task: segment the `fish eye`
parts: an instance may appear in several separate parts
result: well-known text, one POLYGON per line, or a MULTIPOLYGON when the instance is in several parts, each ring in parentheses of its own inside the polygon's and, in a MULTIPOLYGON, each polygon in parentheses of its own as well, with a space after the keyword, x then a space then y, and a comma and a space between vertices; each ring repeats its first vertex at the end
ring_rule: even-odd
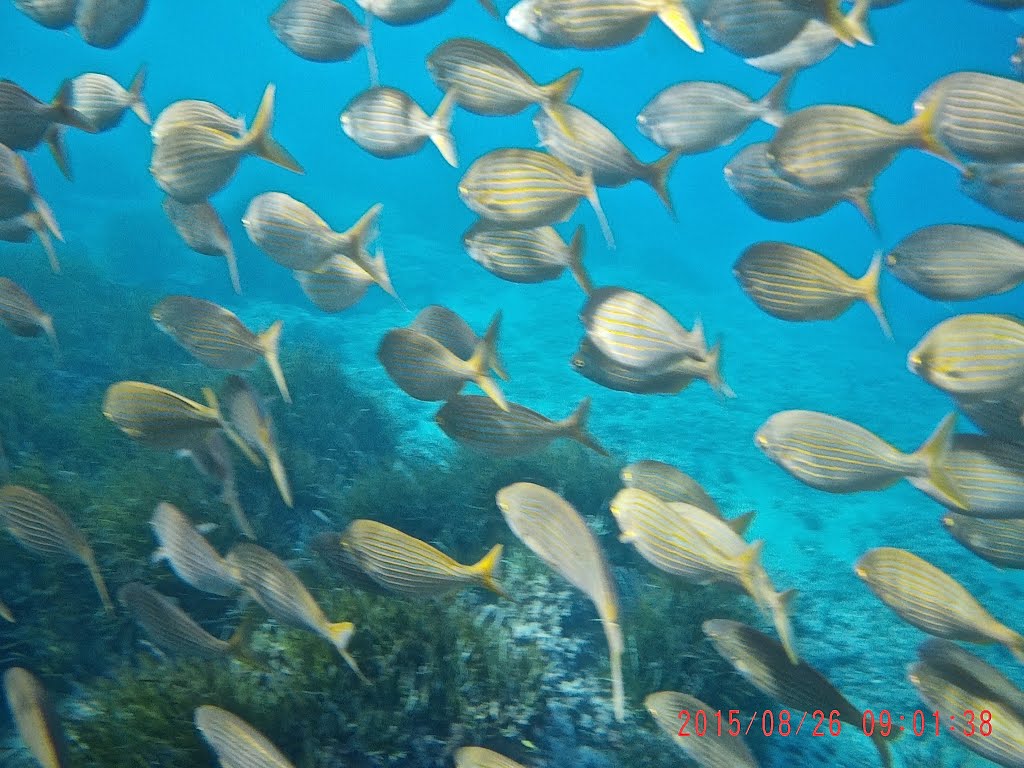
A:
POLYGON ((887 255, 885 260, 887 265, 891 267, 896 265, 898 258, 895 250, 887 255))
POLYGON ((764 435, 759 433, 755 437, 755 443, 758 447, 763 449, 767 448, 769 441, 764 435))
POLYGON ((583 359, 579 356, 574 356, 570 361, 571 366, 576 369, 580 369, 584 367, 584 363, 583 359))

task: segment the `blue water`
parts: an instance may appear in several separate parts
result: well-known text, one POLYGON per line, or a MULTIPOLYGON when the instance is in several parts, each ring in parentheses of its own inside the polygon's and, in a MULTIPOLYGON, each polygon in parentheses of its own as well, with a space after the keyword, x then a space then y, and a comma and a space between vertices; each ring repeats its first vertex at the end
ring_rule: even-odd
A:
MULTIPOLYGON (((773 412, 793 408, 821 410, 858 422, 907 451, 917 447, 952 406, 947 399, 905 369, 906 352, 935 322, 962 311, 1023 311, 1022 292, 954 307, 928 301, 884 274, 881 295, 897 338, 889 342, 863 304, 832 323, 789 324, 762 314, 739 290, 730 268, 747 244, 775 238, 820 251, 855 274, 862 274, 879 243, 850 205, 811 221, 782 225, 759 219, 726 187, 721 168, 742 145, 770 137, 772 128, 757 124, 732 146, 680 160, 670 183, 680 221, 673 222, 650 189, 641 183, 599 193, 619 247, 609 251, 586 204, 560 231, 567 236, 579 221, 587 228, 586 263, 596 283, 625 286, 654 298, 688 325, 699 315, 711 337, 724 337, 725 376, 739 397, 726 403, 699 382, 676 397, 642 397, 603 390, 576 375, 567 362, 582 335, 577 316, 583 297, 569 278, 537 286, 505 284, 473 263, 461 249, 460 235, 475 219, 457 197, 457 180, 473 160, 494 147, 537 145, 529 114, 493 119, 458 111, 453 125, 461 169, 449 168, 431 145, 412 157, 386 162, 363 153, 339 128, 339 112, 369 82, 364 55, 334 65, 300 60, 275 39, 266 22, 273 2, 152 2, 139 28, 112 52, 89 48, 72 32, 53 32, 37 26, 7 3, 0 5, 0 74, 44 99, 66 78, 96 70, 127 84, 141 63, 150 69, 144 96, 153 116, 176 99, 204 99, 251 119, 266 83, 278 85, 274 135, 307 169, 302 177, 250 158, 213 202, 225 220, 238 254, 244 297, 232 296, 222 263, 187 251, 162 215, 161 193, 148 173, 151 146, 147 129, 130 113, 116 130, 99 135, 68 131, 66 142, 76 179, 67 183, 42 147, 30 155, 30 165, 68 240, 59 253, 92 263, 116 286, 199 296, 223 303, 255 327, 284 316, 283 358, 291 344, 313 343, 342 350, 346 373, 401 424, 400 452, 444 462, 452 447, 431 420, 437 406, 406 398, 387 378, 373 354, 383 332, 412 318, 378 289, 343 315, 324 316, 308 303, 289 274, 250 244, 239 221, 252 196, 270 190, 283 191, 313 206, 336 230, 349 226, 368 206, 382 201, 381 238, 396 289, 410 309, 444 303, 481 330, 496 308, 505 311, 501 350, 513 379, 504 387, 508 398, 560 419, 585 396, 593 397, 592 432, 622 461, 650 458, 674 463, 697 477, 730 514, 758 509, 752 536, 766 539, 765 563, 778 587, 800 589, 795 622, 801 651, 859 706, 907 712, 921 706, 904 673, 923 634, 897 621, 851 572, 854 560, 868 548, 886 545, 908 548, 959 578, 1001 621, 1024 628, 1024 577, 996 569, 958 547, 938 524, 943 509, 905 484, 874 495, 832 496, 805 487, 770 463, 752 444, 753 433, 773 412)), ((682 80, 722 80, 753 95, 765 93, 775 81, 709 41, 705 55, 692 53, 656 21, 640 40, 616 50, 589 52, 541 49, 485 14, 473 0, 458 0, 444 15, 412 27, 373 26, 382 83, 403 88, 430 113, 441 99, 422 62, 435 45, 453 36, 475 36, 509 51, 536 80, 546 82, 579 65, 585 72, 571 102, 598 117, 646 162, 662 154, 635 130, 634 115, 663 87, 682 80)), ((911 0, 872 17, 877 46, 842 50, 796 79, 790 107, 837 102, 867 107, 898 123, 909 118, 914 97, 936 78, 959 69, 1008 75, 1019 27, 1007 16, 961 0, 911 0)), ((956 170, 931 156, 906 151, 880 176, 874 198, 884 246, 929 223, 955 222, 993 226, 1020 237, 1024 229, 960 195, 956 170)), ((769 738, 754 743, 762 766, 877 766, 879 762, 868 741, 852 734, 839 739, 769 738)), ((922 740, 908 735, 894 747, 897 766, 971 766, 984 764, 946 736, 922 740)), ((74 326, 81 309, 47 304, 61 276, 39 275, 25 286, 61 327, 74 326)), ((0 244, 0 273, 20 260, 42 258, 37 247, 0 244)), ((1020 683, 1024 676, 1003 649, 979 651, 1020 683)), ((584 765, 570 755, 557 762, 541 748, 533 765, 584 765)), ((646 719, 639 701, 631 701, 630 729, 646 719)), ((581 510, 611 526, 607 510, 581 510)), ((316 387, 316 382, 292 381, 293 389, 316 387)))

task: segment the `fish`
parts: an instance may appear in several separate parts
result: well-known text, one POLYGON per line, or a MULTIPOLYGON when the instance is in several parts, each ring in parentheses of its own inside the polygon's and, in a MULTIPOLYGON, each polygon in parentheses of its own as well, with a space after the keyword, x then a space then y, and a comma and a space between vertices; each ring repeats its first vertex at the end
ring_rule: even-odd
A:
POLYGON ((433 596, 460 590, 468 586, 479 585, 503 597, 508 597, 497 580, 503 546, 497 543, 477 564, 463 565, 434 547, 397 529, 372 520, 360 519, 352 522, 340 536, 340 546, 348 555, 351 561, 379 586, 396 593, 414 596, 433 596))
POLYGON ((37 23, 47 28, 56 30, 68 28, 74 21, 78 0, 13 0, 16 8, 37 23))
POLYGON ((912 453, 904 453, 873 433, 858 425, 829 414, 803 410, 790 410, 774 414, 756 431, 754 443, 770 459, 800 481, 814 488, 832 493, 850 493, 885 489, 907 477, 927 477, 958 509, 966 508, 966 502, 954 479, 945 473, 945 459, 950 449, 956 421, 956 414, 947 415, 922 446, 912 453))
POLYGON ((716 82, 688 81, 671 86, 658 93, 637 115, 636 124, 641 133, 661 148, 688 155, 705 152, 732 143, 754 123, 760 120, 774 127, 780 126, 785 117, 787 99, 792 84, 793 74, 787 74, 782 77, 765 96, 756 101, 731 86, 716 82))
POLYGON ((950 74, 937 80, 918 96, 914 103, 915 112, 933 114, 931 131, 937 140, 956 156, 976 161, 996 163, 1024 162, 1024 83, 1008 78, 977 72, 962 71, 950 74))
POLYGON ((63 235, 48 204, 38 193, 35 182, 27 163, 23 157, 0 142, 0 219, 11 219, 26 213, 35 213, 41 218, 47 228, 54 236, 63 242, 63 235))
POLYGON ((685 357, 706 359, 708 353, 702 325, 698 319, 692 331, 687 330, 665 309, 646 296, 620 287, 602 287, 590 293, 580 315, 589 339, 600 352, 618 364, 631 368, 643 369, 647 373, 656 373, 685 357))
POLYGON ((418 152, 429 138, 450 166, 458 167, 457 151, 450 129, 455 104, 456 91, 448 91, 432 116, 428 114, 406 93, 396 88, 376 86, 357 94, 342 111, 340 121, 343 132, 363 149, 376 157, 390 159, 407 156, 418 152))
POLYGON ((1010 291, 1024 282, 1024 243, 996 229, 958 224, 944 224, 924 227, 913 232, 892 248, 885 257, 886 266, 902 282, 926 297, 941 301, 960 301, 977 299, 1010 291))
POLYGON ((72 88, 70 81, 63 81, 51 103, 44 103, 10 80, 0 80, 0 143, 13 150, 31 150, 45 140, 59 168, 66 178, 72 179, 71 168, 56 126, 65 125, 92 133, 91 127, 84 117, 71 106, 72 88))
POLYGON ((1020 163, 971 163, 965 164, 960 183, 960 188, 963 193, 979 203, 1004 216, 1017 221, 1024 221, 1024 162, 1020 163))
POLYGON ((548 84, 540 85, 528 74, 504 51, 474 38, 456 37, 445 41, 431 51, 426 60, 427 69, 434 83, 446 93, 454 91, 456 104, 473 113, 488 116, 508 116, 516 114, 535 104, 558 120, 566 101, 572 96, 583 70, 577 67, 548 84))
POLYGON ((231 571, 226 562, 195 527, 190 519, 178 508, 167 502, 159 502, 149 522, 159 546, 150 559, 152 563, 166 562, 179 579, 195 589, 211 594, 222 596, 234 596, 241 589, 237 576, 231 571))
POLYGON ((404 392, 421 401, 435 401, 448 400, 457 395, 468 381, 472 381, 504 411, 509 411, 509 406, 500 388, 490 375, 490 368, 495 357, 501 317, 501 312, 497 312, 486 332, 468 360, 462 359, 439 341, 414 329, 398 328, 387 332, 378 347, 377 356, 390 377, 404 392))
POLYGON ((972 643, 1004 645, 1019 661, 1024 659, 1024 637, 995 619, 962 585, 940 569, 907 550, 889 547, 880 547, 868 551, 855 563, 854 572, 886 606, 907 623, 935 637, 972 643))
POLYGON ((521 764, 487 748, 476 746, 469 746, 458 749, 454 754, 455 768, 525 768, 521 764))
POLYGON ((644 700, 644 706, 660 729, 672 740, 674 744, 698 765, 707 768, 758 768, 759 764, 743 740, 728 733, 719 733, 709 728, 704 736, 693 738, 680 737, 681 723, 689 734, 694 732, 694 727, 687 728, 681 719, 684 711, 692 724, 698 712, 703 712, 708 723, 713 723, 717 711, 697 698, 685 693, 670 691, 663 691, 650 694, 644 700))
POLYGON ((958 409, 973 423, 980 429, 991 436, 1017 443, 1024 444, 1024 424, 1020 419, 1020 414, 1024 414, 1024 387, 1023 389, 992 399, 954 398, 958 409))
POLYGON ((776 168, 767 155, 768 142, 761 142, 748 145, 734 156, 724 167, 724 176, 727 184, 755 213, 769 220, 785 222, 799 221, 824 214, 842 202, 848 202, 859 211, 873 231, 878 232, 877 221, 869 198, 874 189, 873 182, 861 187, 850 188, 836 192, 808 189, 784 177, 776 168))
POLYGON ((658 160, 648 163, 641 162, 611 130, 587 112, 566 103, 555 112, 539 110, 532 120, 541 145, 554 156, 562 160, 579 173, 590 173, 596 186, 619 188, 634 180, 640 180, 650 185, 673 218, 677 216, 668 187, 669 176, 681 154, 673 148, 658 160))
MULTIPOLYGON (((747 64, 761 70, 778 74, 809 68, 823 61, 833 53, 842 41, 833 25, 817 18, 810 18, 795 37, 777 50, 745 59, 747 64)), ((880 7, 880 0, 857 0, 845 18, 845 23, 852 27, 865 29, 869 11, 880 7)))
MULTIPOLYGON (((414 24, 440 14, 450 6, 452 0, 357 0, 360 6, 369 15, 393 26, 402 26, 414 24)), ((480 0, 480 4, 492 17, 498 17, 497 10, 492 0, 480 0)))
POLYGON ((184 126, 196 127, 201 126, 237 137, 243 136, 246 129, 244 118, 233 117, 215 104, 201 100, 180 100, 172 103, 161 112, 151 127, 150 134, 154 145, 160 144, 166 136, 184 126))
POLYGON ((894 159, 901 150, 908 148, 924 149, 948 160, 948 152, 932 134, 933 109, 924 110, 905 123, 897 125, 874 113, 861 108, 838 105, 815 105, 789 114, 769 143, 766 154, 782 176, 807 188, 837 193, 853 188, 868 186, 894 159))
POLYGON ((2 601, 0 601, 0 618, 9 623, 16 623, 14 615, 10 608, 2 601))
POLYGON ((323 63, 346 61, 362 48, 366 49, 371 81, 377 82, 377 66, 369 26, 361 24, 345 6, 335 0, 284 0, 269 18, 269 24, 275 36, 290 50, 302 58, 310 61, 323 63))
MULTIPOLYGON (((429 305, 419 312, 414 320, 408 327, 437 341, 462 360, 469 360, 485 338, 478 336, 464 319, 448 308, 438 305, 429 305)), ((490 367, 499 378, 507 381, 509 377, 496 349, 490 363, 490 367)))
POLYGON ((776 593, 761 562, 763 540, 748 544, 726 521, 693 505, 678 502, 668 503, 645 491, 633 488, 626 488, 618 492, 610 503, 610 510, 621 532, 619 542, 631 544, 646 561, 660 570, 696 584, 724 583, 739 587, 773 618, 787 655, 794 665, 799 661, 789 616, 796 592, 776 593))
POLYGON ((997 399, 1001 396, 1009 395, 1024 388, 1024 322, 1014 316, 972 313, 958 315, 941 322, 930 330, 907 355, 907 365, 909 370, 942 391, 959 399, 997 399))
POLYGON ((75 25, 84 41, 91 46, 106 49, 114 48, 139 24, 147 5, 147 0, 79 0, 75 21, 75 25))
POLYGON ((547 488, 532 483, 518 482, 500 489, 496 495, 496 504, 516 537, 553 570, 586 595, 597 609, 608 645, 611 667, 613 708, 616 720, 623 723, 625 717, 625 702, 621 661, 624 645, 619 619, 619 606, 616 584, 598 541, 576 509, 559 495, 547 488))
POLYGON ((151 309, 150 316, 159 329, 165 332, 198 361, 211 368, 226 370, 239 370, 252 368, 260 359, 265 361, 285 402, 291 404, 291 397, 279 360, 279 342, 283 324, 281 320, 274 321, 267 329, 257 334, 248 329, 234 313, 212 302, 188 296, 172 295, 164 298, 151 309))
POLYGON ((94 132, 103 132, 119 125, 126 111, 131 110, 146 126, 151 125, 152 121, 142 95, 146 77, 146 67, 142 66, 137 72, 127 90, 110 76, 98 73, 88 73, 80 75, 71 80, 71 105, 84 119, 90 126, 94 132))
POLYGON ((255 532, 240 503, 234 466, 230 452, 221 432, 213 432, 202 445, 191 447, 185 451, 200 473, 218 483, 221 487, 220 500, 229 507, 236 525, 240 532, 245 536, 252 539, 256 538, 255 532))
POLYGON ((224 768, 294 768, 293 764, 262 734, 239 717, 223 709, 210 705, 202 705, 194 711, 194 724, 216 756, 219 764, 224 768))
POLYGON ((504 411, 487 396, 457 395, 447 401, 433 419, 446 435, 462 444, 487 454, 497 456, 521 456, 541 450, 558 438, 571 439, 603 456, 609 455, 605 448, 586 430, 590 412, 590 398, 585 398, 571 415, 560 421, 554 421, 526 407, 513 403, 508 404, 510 410, 504 411))
POLYGON ((614 239, 600 203, 592 174, 586 172, 579 174, 558 158, 536 150, 505 148, 491 151, 474 161, 459 182, 458 191, 462 200, 473 212, 494 223, 514 229, 543 226, 567 220, 584 197, 589 200, 597 216, 609 247, 614 247, 614 239))
POLYGON ((276 431, 272 418, 258 395, 246 381, 233 373, 226 379, 223 391, 226 411, 229 423, 251 450, 263 455, 267 460, 271 473, 282 499, 289 508, 293 507, 293 497, 285 468, 278 449, 276 431))
MULTIPOLYGON (((1009 518, 1024 517, 1024 446, 992 437, 972 434, 959 434, 953 436, 949 449, 943 458, 943 473, 952 480, 965 503, 964 514, 980 518, 1009 518)), ((908 482, 940 503, 949 506, 951 502, 926 478, 910 477, 908 482)))
POLYGON ((761 242, 748 247, 733 266, 733 273, 743 290, 760 308, 773 317, 790 321, 832 320, 844 314, 855 302, 863 300, 875 315, 885 335, 892 339, 892 332, 880 300, 879 285, 883 254, 877 252, 863 277, 855 278, 833 262, 815 251, 781 242, 761 242))
POLYGON ((176 231, 189 248, 203 255, 223 257, 226 261, 232 286, 236 294, 241 294, 241 289, 235 252, 225 226, 217 212, 209 202, 183 203, 168 195, 164 199, 162 205, 164 212, 176 231))
POLYGON ((808 7, 792 0, 713 0, 705 11, 702 20, 708 35, 720 45, 745 59, 773 53, 780 50, 798 36, 811 17, 808 7))
POLYGON ((949 715, 951 735, 969 750, 1004 768, 1022 768, 1024 761, 1024 718, 1005 703, 993 697, 991 693, 970 680, 965 681, 959 676, 946 677, 946 670, 940 670, 925 662, 917 662, 908 668, 908 679, 928 707, 949 715), (979 738, 979 718, 982 711, 988 711, 992 726, 989 735, 979 738))
POLYGON ((3 681, 5 695, 19 736, 41 768, 64 768, 72 764, 69 760, 67 742, 59 719, 41 682, 29 671, 20 667, 11 667, 4 672, 3 681))
POLYGON ((52 317, 41 310, 32 297, 13 281, 5 277, 0 277, 0 321, 13 335, 21 337, 34 337, 45 334, 53 349, 55 358, 59 364, 61 356, 52 317))
POLYGON ((83 533, 67 515, 49 499, 30 489, 19 485, 6 485, 0 488, 0 521, 8 531, 22 546, 46 559, 58 561, 77 560, 87 567, 104 608, 111 613, 113 608, 106 585, 92 549, 83 533))
POLYGON ((148 586, 138 582, 132 582, 120 588, 117 596, 119 602, 143 630, 148 639, 160 650, 175 656, 208 659, 224 658, 239 653, 242 634, 238 633, 229 641, 220 640, 209 633, 170 599, 148 586))
POLYGON ((51 269, 56 275, 62 271, 51 237, 51 233, 43 217, 35 211, 30 211, 12 218, 0 219, 0 241, 20 243, 28 242, 33 235, 37 237, 47 255, 51 269))
POLYGON ((630 42, 641 35, 655 16, 692 50, 703 52, 704 48, 696 23, 685 3, 680 0, 521 0, 510 9, 504 20, 508 26, 530 40, 549 47, 569 47, 585 50, 597 50, 620 46, 630 42))
POLYGON ((554 227, 546 226, 523 229, 507 229, 497 226, 481 218, 462 235, 463 246, 471 258, 492 274, 508 282, 531 284, 557 279, 568 269, 585 293, 589 294, 593 289, 593 283, 583 264, 584 232, 582 225, 578 226, 569 244, 565 243, 554 227))
POLYGON ((960 680, 1006 704, 1019 716, 1024 716, 1024 692, 997 669, 972 653, 953 642, 931 637, 919 646, 918 653, 919 659, 948 680, 960 680))
POLYGON ((941 520, 944 527, 956 541, 975 554, 997 567, 1024 571, 1024 518, 1004 519, 986 519, 948 511, 941 520))
MULTIPOLYGON (((702 632, 712 643, 719 654, 731 664, 749 682, 765 694, 777 699, 785 706, 794 710, 831 712, 835 711, 839 720, 861 729, 863 721, 863 710, 855 706, 820 672, 805 660, 793 665, 778 641, 740 622, 722 619, 711 619, 702 624, 702 632)), ((883 766, 891 768, 893 764, 888 742, 899 736, 895 731, 888 740, 877 728, 870 737, 880 755, 883 766)))
POLYGON ((723 517, 720 508, 695 479, 673 466, 659 461, 644 460, 625 465, 619 474, 624 487, 647 491, 667 503, 679 502, 696 506, 717 517, 723 517))
POLYGON ((165 193, 184 203, 202 202, 228 184, 244 156, 252 154, 296 173, 304 173, 303 168, 270 134, 272 124, 276 88, 270 83, 265 91, 252 126, 240 137, 200 123, 182 122, 169 125, 155 144, 150 166, 150 171, 158 185, 165 193))
POLYGON ((274 618, 282 623, 305 628, 319 635, 331 643, 353 671, 366 683, 365 677, 347 648, 356 627, 350 622, 330 623, 313 597, 295 574, 274 554, 252 543, 243 542, 235 546, 226 557, 229 566, 235 569, 246 592, 274 618))
MULTIPOLYGON (((295 271, 294 275, 305 295, 315 306, 325 312, 334 313, 344 311, 359 302, 365 295, 370 285, 374 285, 374 279, 366 270, 347 257, 336 255, 331 257, 313 271, 295 271)), ((378 251, 379 261, 383 264, 383 256, 378 251)))

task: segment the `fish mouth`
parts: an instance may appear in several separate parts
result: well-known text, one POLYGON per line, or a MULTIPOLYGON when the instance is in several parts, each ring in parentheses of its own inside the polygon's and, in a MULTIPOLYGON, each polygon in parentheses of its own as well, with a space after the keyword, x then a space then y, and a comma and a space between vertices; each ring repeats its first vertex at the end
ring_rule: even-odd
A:
POLYGON ((763 433, 759 432, 755 434, 753 439, 754 445, 759 449, 766 453, 770 453, 769 448, 769 441, 763 433))
POLYGON ((919 374, 923 366, 923 357, 918 353, 912 351, 908 354, 907 363, 907 367, 910 372, 915 374, 919 374))

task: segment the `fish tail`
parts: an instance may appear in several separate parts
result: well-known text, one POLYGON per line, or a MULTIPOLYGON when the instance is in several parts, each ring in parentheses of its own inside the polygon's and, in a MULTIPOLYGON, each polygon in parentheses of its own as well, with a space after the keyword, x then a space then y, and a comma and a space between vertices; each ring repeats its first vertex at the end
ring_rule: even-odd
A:
POLYGON ((762 110, 761 121, 773 127, 780 127, 788 111, 787 105, 794 78, 799 70, 793 69, 784 73, 776 83, 761 100, 759 104, 762 110))
POLYGON ((730 519, 726 521, 729 527, 739 536, 745 536, 757 514, 755 510, 752 510, 730 519))
POLYGON ((944 145, 935 133, 935 122, 941 98, 936 94, 929 99, 917 114, 902 126, 909 133, 913 145, 953 165, 958 171, 963 172, 964 167, 962 162, 944 145))
POLYGON ((77 128, 89 133, 97 133, 95 127, 90 124, 80 112, 71 106, 72 94, 72 80, 65 80, 61 84, 54 98, 50 104, 50 118, 54 124, 59 124, 77 128))
POLYGON ((489 375, 492 363, 496 356, 496 350, 502 316, 502 311, 498 310, 492 319, 484 336, 479 343, 467 363, 474 381, 502 410, 509 411, 509 406, 501 390, 489 375))
POLYGON ((73 181, 73 174, 63 141, 61 128, 57 123, 53 123, 47 129, 44 135, 44 139, 60 171, 69 181, 73 181))
POLYGON ((229 277, 233 289, 235 293, 240 295, 242 293, 240 283, 236 253, 229 241, 228 247, 224 255, 226 261, 229 273, 229 277))
POLYGON ((28 225, 36 235, 48 257, 49 262, 52 271, 56 274, 61 274, 61 269, 50 233, 45 224, 44 218, 36 212, 27 213, 27 221, 28 225))
MULTIPOLYGON (((34 180, 33 185, 30 190, 31 200, 34 212, 39 216, 50 232, 62 242, 64 242, 64 237, 53 213, 47 202, 39 195, 34 186, 34 180)), ((18 159, 23 166, 27 177, 31 179, 24 159, 19 156, 18 159)))
POLYGON ((226 435, 251 462, 256 466, 262 466, 262 462, 252 449, 231 426, 223 416, 216 393, 211 388, 207 387, 202 390, 208 406, 214 413, 215 418, 226 435))
MULTIPOLYGON (((558 106, 568 101, 574 91, 583 72, 582 68, 575 68, 547 85, 541 87, 543 98, 541 105, 555 122, 559 122, 558 117, 548 109, 552 106, 558 106)), ((558 125, 563 131, 571 135, 566 126, 558 125)))
POLYGON ((878 320, 883 331, 887 338, 892 339, 893 334, 881 302, 879 288, 883 254, 880 248, 875 254, 865 275, 858 280, 858 285, 862 292, 863 299, 867 303, 878 320))
POLYGON ((0 618, 2 618, 9 623, 16 623, 15 617, 8 606, 2 602, 0 602, 0 618))
POLYGON ((347 231, 339 235, 339 245, 344 246, 350 245, 355 253, 360 254, 366 251, 368 244, 376 238, 378 233, 378 219, 383 208, 383 204, 377 203, 369 208, 347 231))
MULTIPOLYGON (((872 742, 874 743, 881 759, 882 764, 884 768, 892 768, 893 765, 889 742, 898 738, 898 733, 887 738, 881 735, 880 729, 876 729, 874 733, 871 737, 872 742)), ((894 733, 897 730, 893 729, 894 733)))
POLYGON ((843 198, 857 209, 876 236, 880 236, 880 231, 870 198, 874 190, 873 182, 866 185, 846 190, 844 194, 843 198))
POLYGON ((503 551, 503 545, 497 543, 479 562, 470 567, 471 572, 476 576, 485 587, 499 596, 511 599, 502 587, 498 581, 500 574, 500 561, 503 551))
POLYGON ((849 17, 843 15, 839 0, 828 0, 825 4, 825 21, 832 29, 840 42, 849 47, 853 47, 858 42, 868 45, 873 45, 873 39, 863 20, 858 21, 851 12, 849 17))
POLYGON ((588 170, 581 177, 582 187, 584 194, 591 204, 597 216, 607 244, 610 248, 615 249, 615 243, 614 238, 609 224, 602 207, 598 195, 592 172, 588 170))
POLYGON ((370 680, 365 676, 354 658, 347 649, 355 630, 354 624, 350 622, 342 622, 327 625, 328 638, 345 661, 362 682, 370 685, 370 680))
POLYGON ((495 3, 494 0, 479 0, 480 4, 487 12, 491 16, 496 19, 501 19, 501 16, 495 3))
POLYGON ((708 353, 706 338, 702 318, 697 316, 694 322, 693 328, 690 332, 693 344, 699 349, 703 350, 705 357, 708 353))
POLYGON ((857 41, 869 46, 874 46, 873 36, 868 25, 868 18, 872 5, 872 0, 855 0, 855 3, 845 19, 846 23, 853 31, 857 41))
POLYGON ((719 339, 707 353, 706 361, 707 365, 707 382, 715 392, 726 398, 735 398, 736 394, 724 379, 721 372, 722 349, 723 345, 722 339, 719 339))
POLYGON ((588 397, 582 400, 574 413, 560 423, 563 434, 603 456, 610 456, 609 452, 588 432, 588 423, 592 400, 588 397))
POLYGON ((665 154, 662 158, 645 166, 645 180, 654 190, 669 212, 673 220, 677 220, 677 214, 668 189, 668 181, 672 170, 682 154, 680 150, 674 149, 665 154))
POLYGON ((134 77, 128 90, 130 100, 129 107, 136 116, 146 125, 151 125, 152 121, 147 107, 143 100, 142 93, 145 84, 147 73, 147 69, 146 65, 141 65, 134 77))
POLYGON ((1009 629, 1007 638, 1003 643, 1019 663, 1024 663, 1024 636, 1009 629))
POLYGON ((379 70, 372 30, 373 13, 366 13, 364 22, 365 38, 363 45, 366 52, 367 59, 368 73, 371 87, 375 87, 379 85, 379 70))
POLYGON ((93 555, 89 553, 85 560, 88 569, 105 610, 109 613, 114 613, 114 607, 110 597, 103 577, 93 555))
POLYGON ((448 164, 454 168, 458 168, 458 156, 453 137, 450 131, 450 127, 457 102, 457 88, 450 88, 445 94, 434 114, 430 119, 430 138, 448 164))
POLYGON ((304 170, 291 154, 275 141, 270 134, 273 121, 274 107, 276 88, 274 84, 268 84, 265 91, 249 131, 241 139, 242 145, 255 154, 279 166, 291 171, 302 174, 304 170))
POLYGON ((236 525, 241 533, 246 537, 255 540, 256 538, 255 531, 245 513, 242 507, 236 491, 232 491, 227 488, 225 488, 222 494, 222 500, 229 508, 236 525))
POLYGON ((251 614, 245 616, 227 641, 228 651, 235 659, 257 670, 267 672, 272 671, 268 664, 251 649, 250 645, 256 621, 251 614))
POLYGON ((699 52, 704 52, 704 47, 697 26, 689 9, 682 0, 665 0, 657 14, 659 19, 681 40, 693 50, 699 52))
POLYGON ((293 508, 293 497, 285 468, 280 457, 275 451, 271 455, 268 460, 270 471, 281 496, 287 507, 293 508))
POLYGON ((568 267, 573 276, 586 295, 590 295, 593 289, 593 283, 584 265, 583 259, 585 248, 585 228, 580 224, 574 233, 568 249, 569 261, 568 267))
POLYGON ((795 640, 792 629, 792 624, 790 618, 792 614, 792 605, 797 595, 797 590, 791 589, 775 595, 771 602, 772 617, 781 642, 791 664, 795 665, 799 663, 799 658, 795 645, 795 640))
POLYGON ((935 487, 953 503, 962 510, 969 508, 956 483, 947 473, 944 468, 944 463, 950 448, 958 415, 954 412, 947 415, 940 423, 928 440, 920 447, 916 453, 925 463, 928 478, 935 487))
POLYGON ((57 337, 52 317, 49 315, 43 315, 39 321, 43 330, 50 342, 53 349, 55 361, 58 366, 62 364, 62 352, 57 337))
POLYGON ((279 347, 280 337, 283 326, 283 321, 277 320, 258 336, 258 342, 263 351, 265 359, 284 401, 290 404, 292 401, 279 359, 279 347))
POLYGON ((404 309, 408 309, 403 301, 398 295, 391 281, 383 250, 378 246, 375 257, 371 258, 367 258, 367 271, 380 288, 397 301, 404 309))

